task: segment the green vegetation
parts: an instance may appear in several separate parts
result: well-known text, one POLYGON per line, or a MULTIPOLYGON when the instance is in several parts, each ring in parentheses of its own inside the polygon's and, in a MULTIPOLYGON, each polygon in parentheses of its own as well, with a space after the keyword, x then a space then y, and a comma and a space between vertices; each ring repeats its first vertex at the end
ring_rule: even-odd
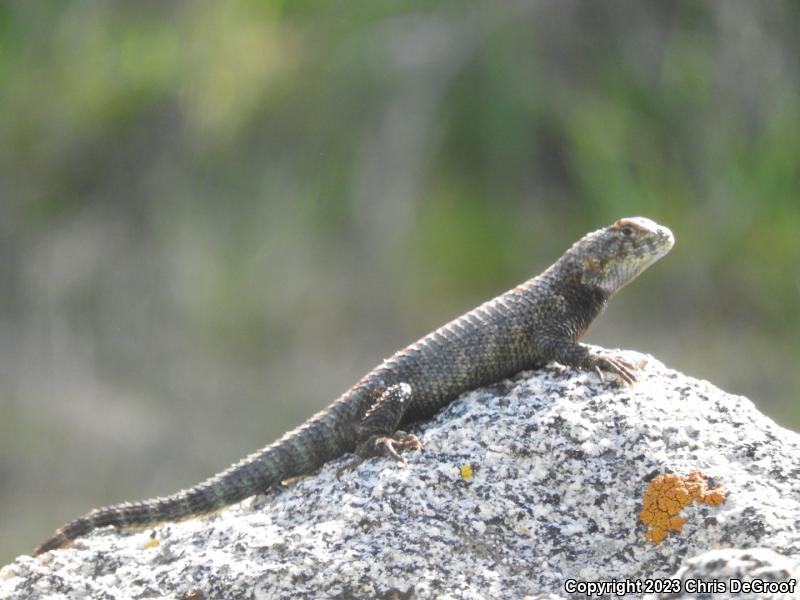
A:
POLYGON ((169 492, 208 475, 270 440, 332 399, 378 360, 461 311, 541 270, 581 234, 620 217, 642 214, 670 226, 678 237, 675 251, 619 297, 590 334, 588 341, 649 351, 669 365, 749 397, 782 425, 800 430, 800 38, 796 34, 800 3, 664 2, 386 2, 381 0, 270 2, 18 2, 0 4, 0 403, 0 563, 30 549, 53 527, 97 504, 169 492))

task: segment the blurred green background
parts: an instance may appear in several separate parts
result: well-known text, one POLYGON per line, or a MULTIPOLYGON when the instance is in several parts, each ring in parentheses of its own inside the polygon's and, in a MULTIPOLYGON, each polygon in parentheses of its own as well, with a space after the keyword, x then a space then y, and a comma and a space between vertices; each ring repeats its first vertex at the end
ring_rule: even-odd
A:
POLYGON ((800 429, 800 316, 800 2, 580 2, 268 1, 230 2, 14 2, 0 3, 0 564, 30 550, 57 526, 97 505, 170 493, 204 478, 270 441, 330 401, 381 359, 459 313, 541 271, 580 235, 623 216, 646 215, 674 229, 675 250, 617 298, 587 336, 589 342, 650 352, 667 364, 751 399, 786 428, 800 429))

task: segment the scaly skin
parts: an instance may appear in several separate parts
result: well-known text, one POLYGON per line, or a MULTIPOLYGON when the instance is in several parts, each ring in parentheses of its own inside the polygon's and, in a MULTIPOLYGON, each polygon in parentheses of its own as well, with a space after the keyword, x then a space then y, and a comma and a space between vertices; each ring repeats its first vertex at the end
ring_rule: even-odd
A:
POLYGON ((62 547, 100 527, 137 528, 209 514, 265 490, 290 477, 307 474, 339 456, 353 452, 360 458, 381 455, 403 460, 396 451, 421 447, 415 436, 396 431, 399 425, 431 416, 466 391, 506 378, 522 370, 539 367, 553 360, 580 369, 607 372, 632 385, 636 369, 621 357, 597 354, 577 341, 618 291, 671 249, 674 241, 671 231, 645 218, 627 218, 585 236, 570 247, 559 260, 541 274, 448 323, 390 357, 367 374, 328 407, 274 442, 198 485, 166 497, 99 508, 63 526, 34 551, 34 555, 62 547))

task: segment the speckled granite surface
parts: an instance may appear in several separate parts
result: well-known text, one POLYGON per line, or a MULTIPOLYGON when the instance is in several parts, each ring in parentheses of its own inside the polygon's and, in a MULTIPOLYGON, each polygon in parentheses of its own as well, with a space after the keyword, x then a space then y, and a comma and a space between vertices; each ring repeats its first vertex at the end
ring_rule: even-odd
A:
MULTIPOLYGON (((712 579, 764 574, 788 580, 800 574, 800 436, 777 426, 744 397, 728 395, 710 384, 680 375, 648 357, 637 386, 629 388, 555 366, 467 394, 432 420, 413 429, 425 447, 408 456, 408 467, 375 458, 337 476, 342 459, 269 495, 254 498, 214 516, 130 534, 106 529, 76 543, 73 548, 33 558, 24 555, 0 571, 0 598, 412 598, 520 598, 571 597, 565 582, 641 581, 678 576, 712 579), (657 546, 646 541, 639 515, 647 482, 658 473, 700 471, 726 488, 727 498, 722 506, 691 505, 682 512, 686 525, 657 546), (692 558, 717 549, 731 549, 724 553, 692 558)), ((703 596, 664 594, 660 597, 699 597, 703 596)), ((737 598, 770 596, 739 594, 737 598)))

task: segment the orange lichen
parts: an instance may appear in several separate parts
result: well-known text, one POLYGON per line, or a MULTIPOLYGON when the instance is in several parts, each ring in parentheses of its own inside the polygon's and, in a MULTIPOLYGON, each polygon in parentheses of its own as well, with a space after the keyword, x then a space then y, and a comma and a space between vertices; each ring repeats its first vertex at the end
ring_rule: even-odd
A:
POLYGON ((643 497, 643 507, 639 518, 649 527, 644 537, 656 545, 666 538, 670 531, 681 531, 686 520, 678 515, 683 508, 694 502, 717 506, 725 500, 725 493, 720 483, 709 489, 703 472, 693 471, 687 476, 676 474, 664 474, 656 476, 650 483, 643 497))

